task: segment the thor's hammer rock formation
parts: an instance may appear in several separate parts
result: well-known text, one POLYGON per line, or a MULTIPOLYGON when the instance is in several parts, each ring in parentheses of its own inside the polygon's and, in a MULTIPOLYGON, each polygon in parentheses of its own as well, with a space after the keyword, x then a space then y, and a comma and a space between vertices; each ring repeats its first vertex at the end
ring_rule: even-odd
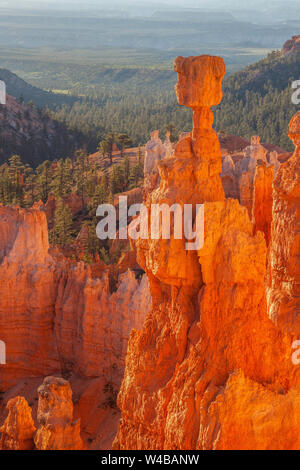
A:
MULTIPOLYGON (((247 210, 235 199, 225 199, 220 177, 221 169, 221 155, 218 140, 212 128, 212 114, 210 108, 221 100, 221 83, 226 69, 221 58, 206 56, 175 59, 175 69, 178 73, 177 95, 180 104, 192 107, 194 111, 194 126, 192 134, 180 140, 172 157, 162 160, 158 165, 161 179, 159 187, 144 197, 149 212, 151 204, 204 204, 204 246, 195 251, 186 251, 185 240, 176 240, 172 233, 170 240, 139 240, 137 244, 138 260, 148 275, 153 301, 142 330, 131 332, 127 353, 125 375, 117 401, 123 415, 114 444, 116 449, 300 449, 300 368, 292 362, 292 343, 298 336, 278 326, 268 315, 265 283, 267 260, 267 247, 264 233, 256 231, 247 210)), ((272 237, 282 231, 275 218, 272 229, 272 237)), ((284 170, 280 168, 277 177, 278 182, 284 170)), ((294 196, 299 208, 299 193, 294 196)), ((299 254, 298 244, 292 249, 299 254)), ((295 164, 299 170, 299 158, 295 164)), ((299 221, 299 213, 293 216, 299 221)))

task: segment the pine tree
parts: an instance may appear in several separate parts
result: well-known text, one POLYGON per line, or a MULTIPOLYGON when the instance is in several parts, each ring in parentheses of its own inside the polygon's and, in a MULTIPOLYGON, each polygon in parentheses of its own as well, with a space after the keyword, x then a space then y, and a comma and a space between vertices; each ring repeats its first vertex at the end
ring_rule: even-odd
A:
POLYGON ((9 158, 9 168, 8 172, 11 184, 10 186, 11 192, 11 202, 14 204, 23 205, 24 199, 23 180, 24 170, 25 168, 23 164, 19 155, 14 155, 9 158))
POLYGON ((87 194, 90 198, 92 198, 94 194, 96 186, 98 185, 98 173, 97 169, 95 165, 91 165, 86 174, 85 190, 87 194))
POLYGON ((130 167, 130 162, 128 156, 125 156, 125 157, 121 165, 122 178, 123 184, 123 191, 125 191, 128 189, 129 185, 130 167))
POLYGON ((62 159, 58 161, 56 170, 55 170, 51 184, 51 190, 57 198, 62 198, 66 196, 71 192, 72 184, 72 163, 70 159, 62 160, 62 159))
POLYGON ((133 145, 133 141, 132 140, 127 134, 123 133, 118 135, 117 140, 120 145, 120 150, 121 156, 123 159, 124 150, 129 147, 133 145))
POLYGON ((173 123, 169 123, 165 128, 165 132, 170 132, 170 141, 174 143, 175 141, 176 143, 177 139, 178 132, 176 128, 173 123))
POLYGON ((36 173, 37 195, 39 199, 46 203, 48 199, 50 190, 51 170, 51 163, 47 160, 37 167, 36 172, 36 173))
POLYGON ((95 216, 96 212, 98 206, 107 202, 108 195, 108 191, 106 179, 104 175, 103 175, 101 179, 100 185, 98 184, 95 188, 95 190, 89 204, 89 213, 91 216, 95 216))
POLYGON ((96 218, 95 218, 90 222, 88 222, 85 224, 88 229, 87 236, 84 241, 84 261, 90 263, 95 262, 100 254, 100 241, 97 236, 96 231, 96 226, 98 222, 96 218))
POLYGON ((143 166, 140 158, 138 158, 138 160, 136 164, 131 168, 130 173, 129 180, 131 189, 139 186, 139 185, 143 180, 144 175, 143 170, 143 166))
POLYGON ((1 203, 5 205, 11 203, 13 198, 13 188, 9 175, 9 169, 7 164, 1 168, 0 187, 0 199, 1 203))
POLYGON ((99 144, 97 149, 100 153, 103 159, 107 156, 105 155, 109 155, 109 144, 106 140, 102 140, 99 144))
POLYGON ((123 188, 123 174, 122 169, 120 165, 114 165, 111 170, 109 177, 109 185, 110 191, 113 195, 117 193, 122 192, 123 188))
POLYGON ((32 168, 31 168, 29 164, 26 164, 25 167, 26 189, 27 195, 26 202, 26 206, 30 208, 34 204, 35 198, 35 181, 36 177, 34 172, 32 168))
POLYGON ((102 247, 99 252, 100 258, 104 263, 108 265, 110 262, 109 254, 107 250, 106 251, 105 247, 102 247))
POLYGON ((76 185, 76 193, 80 196, 82 200, 82 204, 84 204, 85 197, 87 186, 87 177, 88 165, 86 152, 83 150, 79 150, 75 153, 74 164, 73 179, 76 185))
POLYGON ((104 159, 106 155, 108 155, 110 160, 110 164, 112 165, 112 159, 113 147, 117 140, 117 138, 116 134, 112 132, 106 135, 104 140, 101 141, 98 147, 98 150, 101 154, 104 159))
POLYGON ((142 146, 138 145, 137 158, 137 163, 140 167, 142 164, 142 154, 141 147, 142 146))
POLYGON ((64 203, 62 199, 57 199, 57 202, 54 219, 54 227, 52 232, 53 234, 52 239, 52 243, 61 246, 65 246, 71 242, 72 238, 72 224, 73 222, 72 213, 69 207, 64 203))

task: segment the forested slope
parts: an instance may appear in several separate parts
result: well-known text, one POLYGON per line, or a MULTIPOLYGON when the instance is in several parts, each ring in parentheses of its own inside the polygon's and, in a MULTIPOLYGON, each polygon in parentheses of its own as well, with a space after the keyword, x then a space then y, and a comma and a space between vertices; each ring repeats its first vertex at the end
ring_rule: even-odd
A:
POLYGON ((292 82, 300 79, 300 51, 287 56, 283 55, 278 50, 268 55, 266 59, 250 66, 228 78, 224 81, 222 102, 217 109, 215 115, 215 125, 218 130, 223 130, 228 133, 245 137, 257 134, 261 136, 262 141, 274 143, 284 148, 292 150, 292 145, 286 133, 290 119, 299 108, 292 101, 292 95, 295 91, 292 87, 292 82))

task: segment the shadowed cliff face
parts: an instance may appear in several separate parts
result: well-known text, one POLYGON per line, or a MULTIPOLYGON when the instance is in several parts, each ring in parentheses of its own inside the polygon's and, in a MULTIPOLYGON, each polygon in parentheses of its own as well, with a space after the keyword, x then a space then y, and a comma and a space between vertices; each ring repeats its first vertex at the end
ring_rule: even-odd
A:
MULTIPOLYGON (((266 212, 266 221, 256 207, 256 227, 250 220, 248 210, 236 200, 225 199, 220 179, 221 153, 212 126, 211 110, 201 100, 203 95, 212 97, 210 105, 220 96, 221 80, 217 79, 221 66, 221 59, 205 57, 183 59, 175 61, 179 77, 177 92, 180 102, 192 106, 195 112, 193 133, 179 142, 172 157, 163 160, 158 164, 161 179, 159 187, 145 197, 145 203, 149 209, 151 203, 205 203, 205 246, 197 252, 186 252, 183 240, 140 240, 137 244, 139 262, 148 275, 154 305, 147 316, 142 330, 132 332, 128 347, 125 374, 118 399, 122 420, 113 446, 117 449, 295 449, 300 447, 299 429, 300 419, 300 368, 292 363, 292 343, 297 337, 298 331, 283 327, 290 323, 289 315, 283 311, 281 325, 274 317, 278 295, 269 294, 269 313, 266 298, 266 269, 268 256, 265 235, 269 236, 270 214, 266 212), (209 76, 215 73, 216 77, 210 81, 212 90, 198 88, 199 75, 209 76), (190 84, 188 94, 184 88, 186 83, 190 84), (265 227, 265 234, 258 230, 265 227)), ((279 169, 271 198, 266 175, 259 175, 254 190, 256 204, 269 204, 274 200, 269 269, 270 277, 281 293, 286 287, 285 277, 280 283, 274 271, 274 255, 281 274, 287 270, 289 275, 289 293, 294 303, 290 308, 296 318, 299 305, 297 294, 297 269, 292 269, 299 256, 299 245, 297 239, 299 232, 299 193, 295 182, 299 169, 299 149, 293 157, 279 169), (284 222, 276 217, 276 202, 279 197, 292 200, 292 209, 281 205, 282 215, 291 225, 291 233, 285 242, 284 222), (276 254, 276 250, 282 251, 281 257, 276 254)), ((291 122, 295 144, 299 145, 300 125, 291 122)))

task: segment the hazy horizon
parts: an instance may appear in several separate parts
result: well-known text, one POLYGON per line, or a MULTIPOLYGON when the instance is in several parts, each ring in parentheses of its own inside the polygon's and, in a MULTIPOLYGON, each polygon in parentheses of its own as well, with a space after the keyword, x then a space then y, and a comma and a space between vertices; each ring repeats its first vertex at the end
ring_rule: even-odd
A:
POLYGON ((125 7, 136 6, 140 4, 149 6, 156 5, 160 8, 165 6, 183 9, 188 8, 197 8, 218 9, 222 8, 227 9, 239 9, 255 10, 253 9, 263 10, 280 5, 290 6, 298 6, 299 2, 295 0, 284 1, 282 0, 265 0, 263 3, 258 0, 253 0, 249 6, 249 0, 215 0, 213 3, 208 0, 187 0, 183 5, 181 0, 164 0, 160 1, 154 0, 111 0, 107 6, 107 0, 89 0, 85 2, 81 0, 64 0, 63 4, 60 0, 54 0, 49 4, 49 0, 0 0, 0 6, 10 8, 15 7, 19 8, 45 6, 51 9, 58 6, 62 8, 67 7, 78 7, 87 9, 90 7, 95 7, 100 6, 109 9, 114 5, 121 5, 125 7))

